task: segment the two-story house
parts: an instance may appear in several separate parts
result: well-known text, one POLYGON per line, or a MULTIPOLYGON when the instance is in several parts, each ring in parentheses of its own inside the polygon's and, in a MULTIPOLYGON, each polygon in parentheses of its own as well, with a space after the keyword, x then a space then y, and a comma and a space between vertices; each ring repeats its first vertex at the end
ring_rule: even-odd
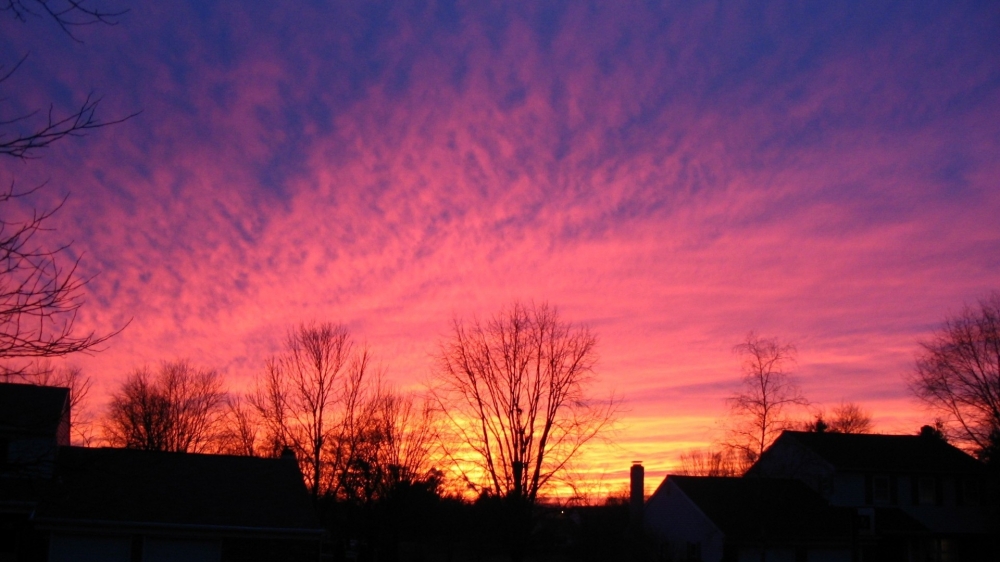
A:
POLYGON ((764 453, 745 476, 795 478, 810 486, 832 505, 855 509, 859 519, 859 546, 868 559, 976 560, 985 547, 992 519, 990 508, 984 504, 986 485, 984 465, 942 439, 929 435, 892 435, 821 433, 785 431, 764 453))
POLYGON ((890 435, 815 433, 784 431, 742 478, 668 476, 646 503, 643 515, 646 529, 659 539, 665 555, 675 560, 710 561, 764 560, 861 562, 865 561, 950 562, 993 560, 995 532, 994 511, 985 498, 989 497, 983 464, 940 438, 927 435, 890 435))

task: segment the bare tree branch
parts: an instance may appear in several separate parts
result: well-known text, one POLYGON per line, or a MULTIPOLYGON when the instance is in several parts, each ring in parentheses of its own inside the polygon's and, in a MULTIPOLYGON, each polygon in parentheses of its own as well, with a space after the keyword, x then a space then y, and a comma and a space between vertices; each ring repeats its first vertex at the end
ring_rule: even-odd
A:
POLYGON ((615 399, 595 400, 586 393, 596 359, 596 339, 589 330, 561 322, 555 308, 514 303, 486 322, 454 322, 452 335, 441 344, 435 381, 429 393, 451 428, 452 435, 444 440, 450 447, 447 453, 471 487, 498 497, 534 503, 540 490, 561 472, 581 448, 613 423, 619 405, 615 399))
POLYGON ((217 371, 197 369, 185 361, 163 363, 155 374, 147 368, 139 368, 132 372, 113 395, 104 423, 105 437, 112 446, 146 450, 182 452, 210 452, 218 449, 218 432, 223 413, 225 394, 222 388, 222 379, 217 371))
MULTIPOLYGON (((0 155, 26 160, 38 157, 37 152, 64 138, 82 136, 91 130, 117 124, 136 116, 139 112, 111 120, 103 120, 97 117, 97 109, 101 99, 90 92, 76 110, 59 115, 51 103, 46 111, 36 110, 18 114, 12 117, 0 117, 0 155)), ((90 7, 86 1, 76 0, 0 0, 0 11, 8 12, 21 22, 26 22, 29 17, 43 17, 55 22, 61 30, 74 40, 79 42, 70 28, 95 24, 116 25, 118 18, 128 11, 109 11, 90 7)), ((26 53, 9 71, 0 66, 0 86, 4 85, 22 65, 28 57, 26 53)))
MULTIPOLYGON (((66 265, 60 265, 59 256, 68 246, 45 249, 35 243, 35 237, 47 230, 44 223, 62 206, 62 202, 50 211, 35 211, 31 217, 19 223, 0 217, 0 360, 23 358, 57 357, 97 349, 101 344, 121 331, 121 329, 100 336, 94 331, 81 335, 73 333, 78 310, 83 303, 83 288, 89 279, 76 276, 79 258, 66 265)), ((33 190, 16 193, 12 186, 0 194, 0 216, 10 216, 2 211, 16 198, 30 194, 33 190)))
MULTIPOLYGON (((50 105, 42 122, 38 124, 27 123, 39 114, 37 110, 0 121, 0 127, 8 127, 23 123, 29 128, 25 131, 0 129, 0 154, 24 160, 39 157, 34 153, 66 137, 80 137, 85 135, 87 131, 121 123, 136 116, 141 112, 135 112, 124 117, 112 120, 101 120, 95 114, 101 99, 89 93, 78 109, 71 113, 61 116, 56 115, 54 106, 50 105)), ((0 78, 0 84, 9 77, 9 73, 0 78)))
POLYGON ((46 358, 12 368, 8 365, 0 369, 0 381, 21 383, 42 386, 69 388, 70 429, 72 441, 87 446, 92 439, 92 417, 86 406, 92 383, 91 378, 83 373, 80 368, 72 366, 53 366, 46 358))
POLYGON ((29 17, 37 17, 48 18, 58 25, 62 31, 75 41, 80 42, 78 38, 73 35, 71 28, 98 24, 107 25, 117 25, 117 18, 127 13, 128 9, 115 11, 91 7, 86 0, 0 0, 0 11, 10 13, 16 20, 26 23, 29 17))
POLYGON ((914 371, 908 381, 911 391, 933 409, 946 417, 949 437, 977 451, 982 451, 993 445, 994 435, 1000 434, 1000 293, 994 292, 975 307, 966 306, 962 313, 946 320, 934 336, 921 344, 914 371))
POLYGON ((753 463, 782 431, 793 426, 788 411, 791 407, 808 405, 807 401, 790 378, 790 369, 795 360, 795 347, 781 343, 776 339, 762 337, 751 331, 743 343, 734 347, 734 352, 741 357, 743 374, 741 390, 731 396, 728 400, 733 421, 728 430, 727 445, 735 449, 746 463, 753 463))
POLYGON ((721 477, 722 476, 739 476, 744 470, 737 455, 737 451, 728 447, 721 447, 717 448, 693 449, 680 454, 680 468, 676 473, 680 475, 721 477))
MULTIPOLYGON (((68 247, 43 248, 34 240, 38 234, 47 230, 47 222, 61 207, 65 199, 50 210, 35 211, 31 217, 20 221, 13 219, 14 200, 31 194, 42 186, 24 191, 16 191, 13 183, 0 193, 0 369, 9 369, 10 359, 56 357, 95 349, 121 329, 102 336, 92 332, 82 335, 75 334, 73 328, 82 302, 83 288, 89 279, 77 277, 79 258, 62 264, 58 258, 68 247)), ((51 104, 46 112, 31 111, 10 117, 0 117, 0 155, 23 160, 34 158, 39 151, 64 138, 83 135, 90 130, 122 122, 136 114, 113 120, 102 120, 95 115, 100 99, 89 93, 78 109, 67 114, 58 114, 51 104)), ((72 38, 71 27, 96 23, 113 25, 124 11, 110 11, 93 7, 85 0, 0 0, 0 10, 23 22, 35 16, 51 19, 72 38)), ((26 55, 8 70, 0 68, 0 86, 4 86, 25 61, 26 55)))
POLYGON ((244 456, 261 456, 261 447, 260 438, 262 422, 253 409, 243 397, 236 395, 227 397, 224 402, 225 408, 220 435, 220 453, 244 456))
POLYGON ((367 349, 357 349, 345 326, 325 323, 316 325, 301 325, 289 332, 283 354, 266 362, 264 373, 258 376, 248 400, 263 423, 266 441, 276 454, 287 446, 295 452, 310 490, 315 498, 323 494, 342 495, 346 484, 347 467, 351 466, 359 453, 364 425, 370 417, 370 399, 378 384, 379 375, 371 364, 371 358, 367 349))

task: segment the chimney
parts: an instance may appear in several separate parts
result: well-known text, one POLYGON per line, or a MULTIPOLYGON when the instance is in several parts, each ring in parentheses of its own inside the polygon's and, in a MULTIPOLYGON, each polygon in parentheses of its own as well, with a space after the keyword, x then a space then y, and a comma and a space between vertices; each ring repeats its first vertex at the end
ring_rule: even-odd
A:
POLYGON ((296 461, 296 456, 295 452, 290 447, 286 446, 282 450, 280 457, 281 459, 286 460, 296 461))
POLYGON ((644 468, 640 461, 633 461, 630 471, 630 522, 633 527, 637 528, 641 528, 644 503, 644 468))

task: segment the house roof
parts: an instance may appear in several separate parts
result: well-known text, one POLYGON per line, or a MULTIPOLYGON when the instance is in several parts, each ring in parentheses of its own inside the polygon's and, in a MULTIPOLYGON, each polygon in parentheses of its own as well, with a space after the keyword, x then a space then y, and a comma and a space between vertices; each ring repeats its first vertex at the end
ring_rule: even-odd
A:
POLYGON ((981 463, 962 451, 940 439, 925 436, 905 435, 852 434, 786 431, 775 441, 794 440, 815 453, 839 470, 856 471, 953 473, 977 473, 983 470, 981 463))
POLYGON ((820 495, 801 482, 793 479, 676 476, 672 475, 666 479, 674 484, 731 540, 755 542, 780 538, 799 541, 839 541, 849 539, 852 521, 852 510, 829 506, 820 495))
POLYGON ((104 448, 60 447, 52 486, 40 498, 35 517, 42 521, 75 522, 115 522, 123 524, 137 524, 265 528, 275 530, 319 530, 319 523, 297 465, 293 460, 185 453, 173 453, 104 448))
POLYGON ((56 436, 58 427, 67 407, 69 394, 69 388, 39 386, 13 383, 0 383, 0 433, 15 433, 23 435, 56 436))

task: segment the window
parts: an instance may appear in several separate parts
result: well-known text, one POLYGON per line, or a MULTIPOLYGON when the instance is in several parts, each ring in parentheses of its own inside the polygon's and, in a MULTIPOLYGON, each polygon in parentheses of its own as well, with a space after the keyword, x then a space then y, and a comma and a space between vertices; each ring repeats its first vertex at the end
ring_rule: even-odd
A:
POLYGON ((692 562, 701 562, 701 542, 686 542, 686 560, 692 562))
POLYGON ((937 490, 936 479, 932 477, 918 477, 917 496, 917 503, 920 505, 933 505, 937 503, 937 490))
POLYGON ((148 538, 144 541, 143 550, 143 562, 168 562, 173 561, 200 562, 218 562, 221 558, 221 544, 216 541, 206 541, 175 539, 148 538))
POLYGON ((818 481, 817 489, 820 490, 821 494, 827 497, 833 493, 834 489, 834 484, 832 476, 819 476, 818 481))
POLYGON ((49 560, 53 562, 77 562, 87 560, 98 560, 106 562, 131 562, 131 538, 125 537, 54 535, 51 539, 49 549, 49 560))
POLYGON ((857 509, 857 515, 855 519, 855 529, 861 533, 873 533, 875 529, 875 519, 874 521, 875 511, 873 507, 863 507, 857 509))
POLYGON ((978 480, 972 479, 965 479, 960 482, 960 496, 963 504, 973 506, 980 505, 981 501, 980 497, 981 492, 978 480))
POLYGON ((890 503, 891 499, 890 486, 890 479, 885 476, 875 476, 873 479, 873 498, 875 503, 890 503))

